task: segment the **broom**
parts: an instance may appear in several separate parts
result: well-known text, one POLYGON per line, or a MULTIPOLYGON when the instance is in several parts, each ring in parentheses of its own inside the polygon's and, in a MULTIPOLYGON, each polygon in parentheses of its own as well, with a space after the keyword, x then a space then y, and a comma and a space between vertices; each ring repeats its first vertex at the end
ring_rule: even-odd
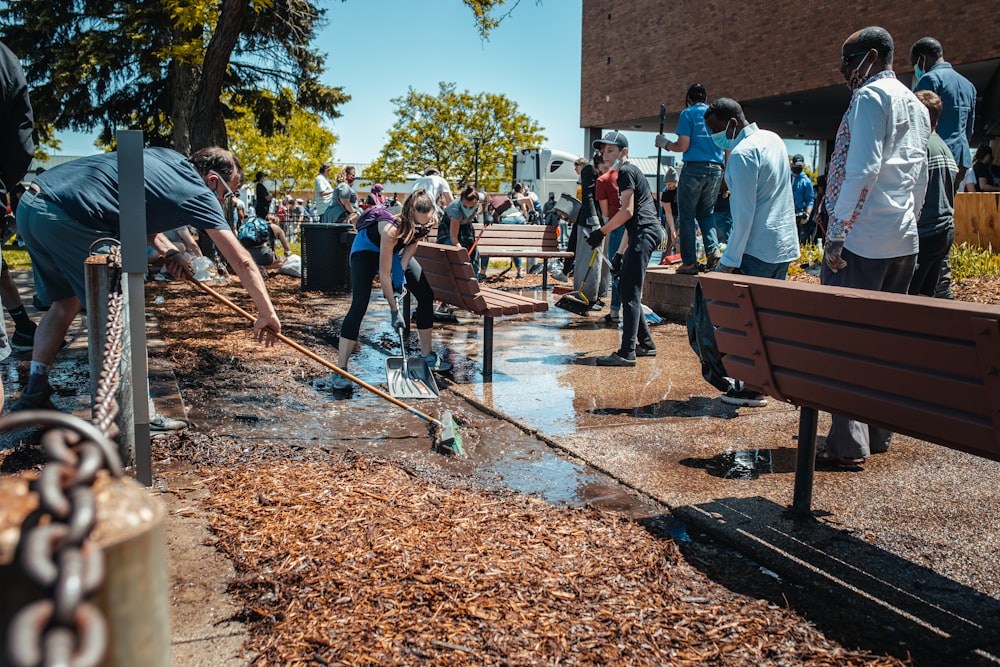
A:
POLYGON ((556 307, 578 315, 587 315, 591 310, 591 301, 583 292, 600 250, 595 247, 589 262, 587 269, 581 282, 581 287, 579 291, 566 293, 554 304, 556 307))

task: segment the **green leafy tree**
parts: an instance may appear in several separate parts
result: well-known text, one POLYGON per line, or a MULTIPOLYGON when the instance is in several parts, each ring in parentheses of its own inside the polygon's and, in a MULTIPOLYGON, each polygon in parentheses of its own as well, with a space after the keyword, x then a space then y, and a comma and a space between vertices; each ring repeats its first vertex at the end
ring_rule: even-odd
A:
POLYGON ((301 109, 293 109, 287 117, 276 125, 269 136, 263 134, 260 130, 252 109, 233 104, 236 115, 228 124, 230 147, 240 160, 249 179, 258 170, 265 172, 279 183, 277 190, 282 193, 311 189, 320 163, 330 159, 337 136, 324 127, 319 116, 301 109))
POLYGON ((22 59, 27 77, 32 83, 32 100, 39 126, 47 132, 55 130, 100 131, 99 144, 113 148, 115 129, 125 127, 143 129, 148 144, 170 146, 185 153, 198 146, 228 144, 225 122, 236 113, 223 99, 252 110, 262 133, 270 134, 295 106, 331 118, 339 116, 339 107, 350 98, 340 89, 320 84, 324 57, 310 45, 321 23, 324 11, 308 0, 20 0, 0 7, 0 36, 22 59))
POLYGON ((405 96, 392 99, 398 117, 389 134, 389 139, 377 158, 364 172, 364 177, 374 181, 404 181, 407 175, 435 166, 454 186, 473 181, 475 174, 475 138, 482 138, 479 148, 479 184, 481 189, 497 191, 503 181, 508 180, 513 151, 531 147, 539 147, 545 139, 539 124, 518 110, 517 104, 501 94, 460 92, 456 90, 456 84, 440 82, 437 96, 410 90, 405 96))

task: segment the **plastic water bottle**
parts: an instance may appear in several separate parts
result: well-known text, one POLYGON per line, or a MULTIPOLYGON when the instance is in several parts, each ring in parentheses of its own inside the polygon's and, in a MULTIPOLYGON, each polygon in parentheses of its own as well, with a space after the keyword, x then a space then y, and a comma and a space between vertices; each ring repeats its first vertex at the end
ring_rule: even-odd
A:
POLYGON ((164 297, 162 296, 159 296, 155 297, 154 302, 158 305, 162 305, 165 301, 164 297))
POLYGON ((704 262, 706 258, 706 254, 702 237, 699 230, 696 234, 696 256, 698 262, 704 262))
POLYGON ((194 279, 202 282, 211 280, 212 278, 210 271, 213 266, 212 262, 209 258, 202 256, 198 256, 192 263, 192 269, 194 272, 194 279))
POLYGON ((228 284, 230 281, 230 277, 224 261, 217 255, 215 256, 216 270, 215 282, 221 284, 223 283, 228 284))

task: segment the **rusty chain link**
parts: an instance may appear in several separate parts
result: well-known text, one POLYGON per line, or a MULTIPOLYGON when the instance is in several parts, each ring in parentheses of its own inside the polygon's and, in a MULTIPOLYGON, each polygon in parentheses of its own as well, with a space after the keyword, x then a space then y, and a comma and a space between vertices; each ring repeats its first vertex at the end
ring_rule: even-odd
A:
POLYGON ((47 463, 31 487, 38 494, 39 508, 25 523, 17 551, 22 570, 46 595, 20 610, 9 624, 7 645, 9 662, 15 667, 57 666, 74 667, 98 667, 107 653, 108 631, 106 622, 99 609, 85 600, 102 585, 104 577, 104 557, 99 545, 89 538, 98 512, 92 486, 101 469, 118 479, 124 473, 115 440, 120 432, 116 424, 119 408, 115 397, 121 380, 124 296, 121 285, 122 264, 119 242, 113 241, 108 263, 111 274, 107 324, 107 341, 104 347, 95 400, 93 423, 63 413, 37 410, 12 413, 0 418, 0 433, 39 425, 47 429, 40 443, 47 463))

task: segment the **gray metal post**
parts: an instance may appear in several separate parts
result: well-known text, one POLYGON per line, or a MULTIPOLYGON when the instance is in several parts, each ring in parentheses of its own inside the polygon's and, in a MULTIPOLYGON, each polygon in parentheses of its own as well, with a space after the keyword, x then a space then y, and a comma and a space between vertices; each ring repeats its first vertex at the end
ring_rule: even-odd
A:
MULTIPOLYGON (((96 392, 104 359, 104 351, 107 341, 107 319, 109 308, 109 296, 112 287, 107 263, 108 255, 96 255, 85 259, 85 271, 87 295, 88 354, 91 378, 91 404, 96 406, 96 392)), ((130 351, 128 347, 128 312, 122 312, 124 331, 123 331, 120 385, 116 397, 119 408, 116 423, 119 430, 118 449, 123 465, 131 467, 135 465, 135 433, 133 425, 133 396, 131 379, 123 370, 130 368, 130 351)))
POLYGON ((119 130, 117 134, 120 208, 120 238, 122 245, 123 276, 128 316, 128 329, 131 352, 131 385, 133 392, 145 392, 137 401, 133 396, 136 473, 137 480, 149 487, 152 483, 150 444, 150 419, 148 395, 148 367, 146 349, 144 289, 143 280, 147 264, 146 249, 146 226, 142 132, 135 130, 119 130))
POLYGON ((796 465, 794 483, 793 502, 791 512, 799 516, 811 516, 811 500, 814 477, 818 420, 818 410, 801 406, 796 465))

